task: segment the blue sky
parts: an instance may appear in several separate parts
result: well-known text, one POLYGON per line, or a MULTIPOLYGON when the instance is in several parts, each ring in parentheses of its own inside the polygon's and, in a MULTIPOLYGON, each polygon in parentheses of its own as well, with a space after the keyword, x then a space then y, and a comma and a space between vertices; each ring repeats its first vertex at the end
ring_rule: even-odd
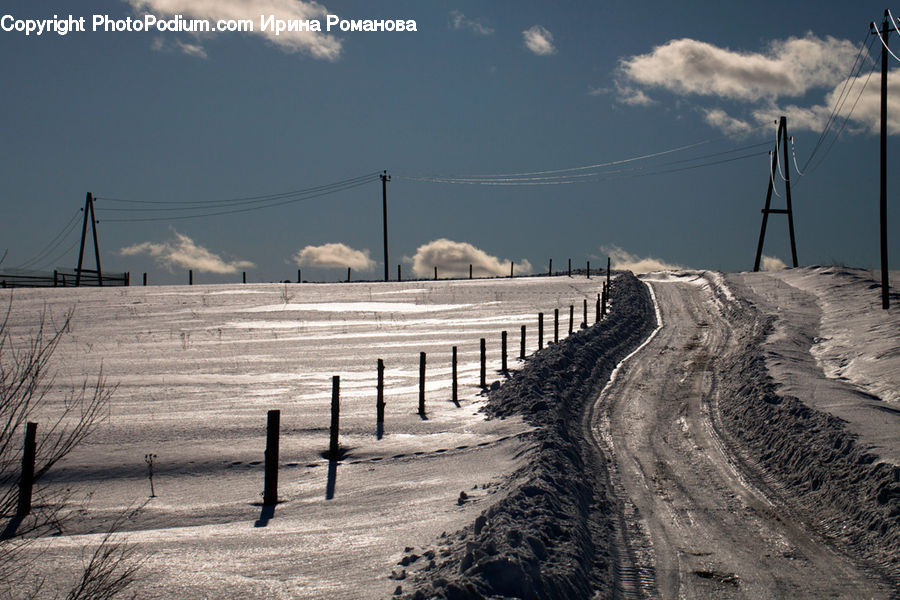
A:
MULTIPOLYGON (((4 2, 2 12, 21 20, 84 15, 89 31, 61 36, 0 32, 1 120, 0 177, 4 183, 5 218, 0 221, 0 253, 9 250, 2 267, 74 267, 80 226, 66 229, 89 191, 96 195, 103 269, 150 273, 151 283, 183 283, 190 265, 198 282, 237 281, 244 270, 252 282, 295 278, 299 259, 306 278, 340 280, 351 263, 360 278, 382 276, 381 185, 374 173, 389 171, 390 273, 402 261, 405 274, 439 261, 443 274, 472 260, 489 271, 509 263, 543 272, 550 257, 556 266, 614 253, 621 263, 648 256, 669 264, 734 271, 752 268, 778 114, 787 114, 799 167, 804 168, 848 76, 871 19, 880 21, 885 5, 871 2, 566 2, 562 7, 545 2, 328 1, 318 4, 288 0, 135 0, 100 2, 4 2), (260 15, 319 18, 416 20, 416 32, 338 32, 297 35, 91 32, 94 13, 121 19, 147 14, 199 18, 246 16, 259 26, 260 15), (214 201, 267 195, 325 185, 367 175, 364 185, 298 202, 220 205, 214 201), (268 209, 182 220, 187 205, 112 202, 110 198, 157 202, 207 202, 206 206, 268 209), (577 171, 563 171, 677 149, 654 158, 577 171), (469 175, 553 172, 462 183, 469 175), (153 213, 113 210, 153 207, 153 213)), ((877 268, 878 199, 877 70, 859 95, 872 63, 866 62, 840 114, 802 177, 790 166, 800 264, 830 263, 877 268), (856 106, 835 144, 830 143, 857 97, 856 106)), ((900 266, 897 197, 900 173, 889 172, 890 261, 900 266)), ((789 262, 786 219, 772 215, 764 254, 789 262)), ((890 102, 889 166, 900 156, 900 86, 890 102)))

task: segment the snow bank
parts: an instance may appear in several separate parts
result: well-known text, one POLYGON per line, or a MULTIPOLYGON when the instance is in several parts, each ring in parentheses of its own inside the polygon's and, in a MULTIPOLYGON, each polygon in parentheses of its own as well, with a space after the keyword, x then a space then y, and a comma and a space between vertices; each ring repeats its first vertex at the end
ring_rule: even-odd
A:
POLYGON ((751 473, 764 472, 759 484, 791 511, 796 510, 803 521, 825 535, 849 544, 859 555, 896 582, 900 582, 900 468, 882 461, 848 432, 845 421, 811 407, 803 399, 783 392, 767 369, 765 345, 772 331, 775 318, 762 316, 753 306, 742 300, 730 303, 730 316, 744 342, 738 350, 722 357, 722 372, 727 374, 720 383, 717 430, 738 458, 751 473))
POLYGON ((604 470, 585 452, 580 417, 585 403, 598 394, 618 362, 641 342, 654 328, 654 309, 647 288, 631 274, 619 275, 611 289, 616 309, 604 321, 534 355, 510 381, 492 393, 486 411, 495 418, 521 414, 535 428, 530 460, 510 478, 508 495, 480 515, 474 524, 452 535, 443 535, 437 549, 426 550, 431 559, 406 586, 407 598, 484 598, 488 597, 555 598, 591 597, 596 589, 610 591, 613 579, 610 534, 613 508, 602 492, 602 479, 583 476, 587 472, 600 473, 604 470))

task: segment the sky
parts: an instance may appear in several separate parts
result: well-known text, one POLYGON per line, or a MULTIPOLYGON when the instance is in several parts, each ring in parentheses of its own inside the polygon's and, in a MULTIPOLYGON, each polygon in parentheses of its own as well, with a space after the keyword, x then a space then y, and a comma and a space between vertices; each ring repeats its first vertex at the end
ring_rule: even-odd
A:
MULTIPOLYGON (((389 270, 393 279, 399 263, 405 277, 461 274, 471 262, 483 274, 544 272, 549 266, 604 264, 608 255, 619 265, 670 266, 738 271, 752 269, 768 182, 775 181, 772 208, 784 208, 784 177, 790 176, 799 263, 878 268, 880 44, 867 25, 892 7, 871 2, 597 2, 477 1, 121 0, 81 2, 4 1, 0 36, 0 169, 6 210, 0 224, 0 270, 74 268, 86 193, 94 195, 103 271, 147 272, 151 284, 185 283, 192 268, 195 283, 258 282, 304 279, 331 280, 384 277, 381 172, 388 172, 389 270), (155 19, 248 19, 253 32, 93 31, 95 14, 117 21, 155 19), (85 18, 85 32, 26 34, 15 26, 70 15, 85 18), (787 115, 790 157, 772 174, 770 160, 779 115, 787 115), (405 31, 341 31, 341 21, 402 21, 405 31), (322 32, 261 31, 267 22, 318 21, 322 32)), ((900 61, 889 56, 888 214, 890 265, 900 266, 897 160, 900 150, 900 61)), ((787 219, 775 213, 768 220, 764 265, 790 264, 787 219)), ((900 40, 894 32, 890 42, 900 56, 900 40)))

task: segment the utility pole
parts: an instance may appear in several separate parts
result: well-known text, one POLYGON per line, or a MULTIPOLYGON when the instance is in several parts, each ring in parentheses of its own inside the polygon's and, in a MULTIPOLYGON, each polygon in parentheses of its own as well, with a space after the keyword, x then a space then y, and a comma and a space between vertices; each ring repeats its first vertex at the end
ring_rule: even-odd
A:
POLYGON ((387 207, 387 182, 390 181, 391 177, 385 169, 380 176, 382 182, 383 200, 383 229, 384 251, 384 278, 385 282, 389 281, 388 241, 388 230, 387 207))
POLYGON ((754 264, 754 272, 759 271, 767 224, 769 214, 786 214, 788 218, 789 232, 792 257, 792 265, 795 269, 798 265, 793 220, 790 186, 789 164, 787 160, 788 152, 787 140, 788 136, 787 131, 786 117, 781 115, 778 125, 776 136, 776 142, 772 157, 766 195, 765 206, 761 211, 763 215, 757 251, 754 264), (779 147, 783 142, 784 148, 785 178, 785 191, 786 209, 771 209, 771 197, 775 186, 774 175, 779 166, 779 147))
POLYGON ((102 274, 97 234, 96 221, 94 210, 94 200, 92 195, 89 191, 86 195, 84 211, 84 215, 78 262, 76 273, 76 287, 80 285, 86 240, 88 219, 90 219, 92 230, 94 248, 96 265, 96 271, 98 279, 98 285, 102 287, 102 274))
POLYGON ((889 19, 889 12, 886 8, 880 34, 878 32, 874 22, 870 23, 873 33, 880 35, 882 44, 881 63, 881 96, 880 115, 881 119, 880 134, 880 251, 882 278, 882 309, 889 309, 889 280, 887 234, 887 94, 888 62, 888 35, 891 30, 897 31, 889 19))

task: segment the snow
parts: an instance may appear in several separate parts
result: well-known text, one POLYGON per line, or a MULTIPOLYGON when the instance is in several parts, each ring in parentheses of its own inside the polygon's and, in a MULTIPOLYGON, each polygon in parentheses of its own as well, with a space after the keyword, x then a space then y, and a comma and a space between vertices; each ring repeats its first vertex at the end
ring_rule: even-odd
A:
POLYGON ((156 453, 154 482, 157 495, 125 528, 146 562, 142 597, 211 597, 374 598, 388 596, 397 583, 387 578, 404 547, 428 544, 442 532, 461 528, 504 493, 494 485, 520 466, 528 427, 519 418, 485 421, 479 385, 479 338, 488 341, 488 383, 500 379, 500 331, 508 330, 509 368, 519 369, 519 326, 527 325, 527 354, 537 349, 537 312, 545 312, 544 343, 553 340, 553 308, 560 308, 560 337, 567 336, 569 305, 575 305, 575 330, 580 325, 582 300, 587 297, 591 320, 602 279, 547 277, 466 281, 15 290, 11 326, 16 340, 26 341, 44 307, 55 319, 74 306, 74 320, 55 356, 56 384, 49 398, 51 410, 67 385, 102 373, 116 389, 106 422, 94 437, 49 475, 50 489, 74 488, 87 497, 68 523, 67 535, 42 540, 36 547, 46 558, 51 583, 59 585, 80 566, 80 547, 98 542, 98 534, 116 513, 145 500, 149 491, 144 454, 156 453), (265 527, 253 527, 259 519, 266 410, 281 409, 279 504, 265 527), (327 448, 332 374, 341 376, 341 445, 348 452, 332 479, 321 453, 327 448), (385 359, 386 405, 385 435, 380 441, 375 434, 376 359, 385 359), (419 351, 427 351, 426 421, 417 416, 419 351), (450 402, 450 358, 452 345, 459 348, 460 408, 450 402), (334 499, 325 500, 328 478, 334 482, 334 499), (464 489, 471 499, 459 506, 457 499, 464 489))

